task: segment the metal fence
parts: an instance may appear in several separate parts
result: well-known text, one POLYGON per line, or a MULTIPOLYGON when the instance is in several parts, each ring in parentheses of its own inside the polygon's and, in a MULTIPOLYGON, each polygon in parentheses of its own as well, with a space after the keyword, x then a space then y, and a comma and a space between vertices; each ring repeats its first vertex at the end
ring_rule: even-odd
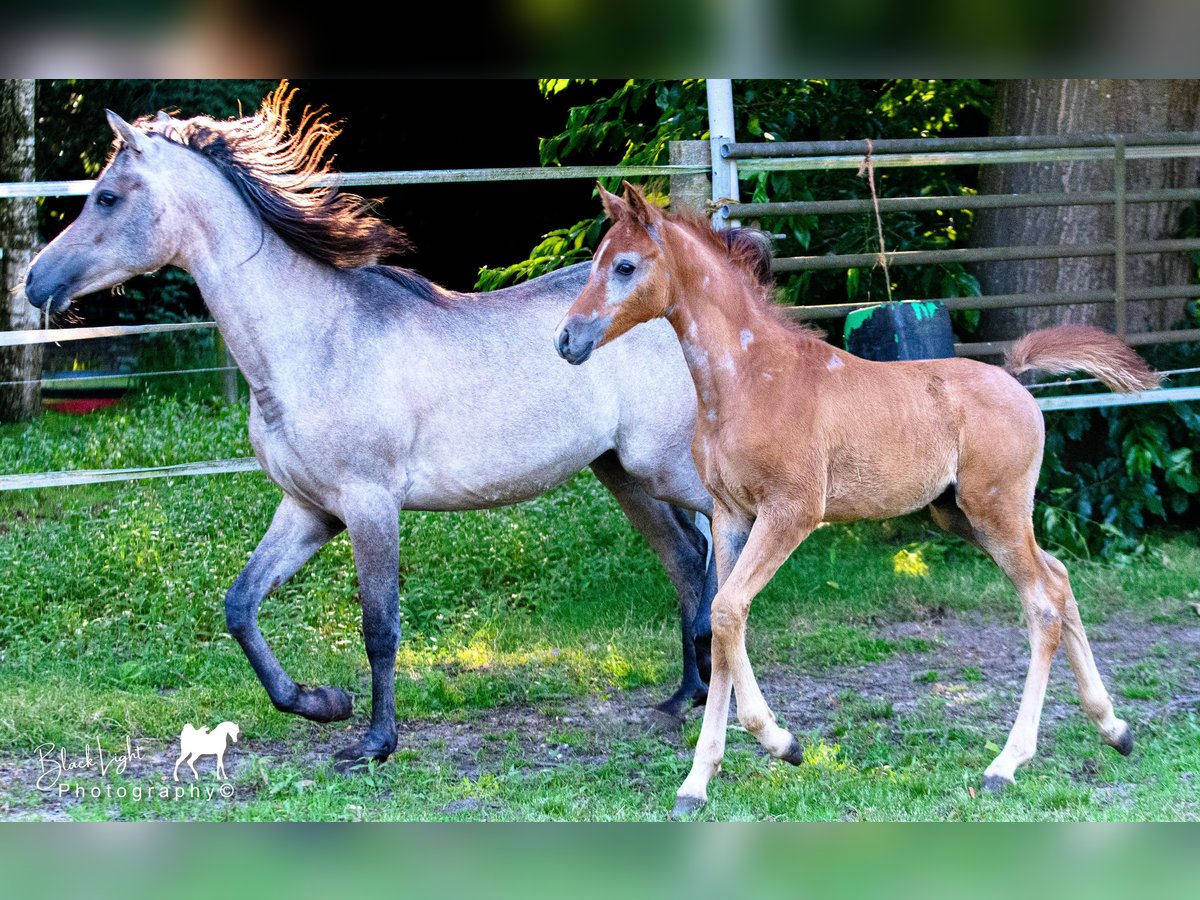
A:
MULTIPOLYGON (((1130 287, 1126 278, 1126 261, 1130 255, 1200 251, 1200 239, 1130 240, 1126 213, 1129 204, 1200 201, 1200 187, 1130 191, 1127 187, 1127 163, 1131 160, 1200 157, 1200 133, 1176 133, 881 140, 871 143, 871 161, 875 168, 922 166, 991 165, 1016 163, 1111 162, 1114 189, 1110 191, 1043 192, 1024 194, 878 198, 879 213, 1103 205, 1112 206, 1114 241, 1050 246, 1017 246, 888 252, 888 266, 1077 258, 1111 256, 1114 260, 1115 283, 1111 289, 1061 293, 1040 293, 934 298, 953 310, 976 309, 984 310, 1091 303, 1112 303, 1117 332, 1133 346, 1200 341, 1200 329, 1128 333, 1126 304, 1130 300, 1190 299, 1200 295, 1200 284, 1130 287)), ((826 142, 724 143, 718 149, 724 159, 736 160, 743 170, 813 171, 861 168, 868 150, 864 141, 826 142)), ((724 203, 716 214, 730 220, 748 217, 803 215, 838 215, 873 212, 872 199, 803 201, 780 203, 724 203)), ((878 253, 776 258, 772 266, 779 273, 874 266, 880 258, 878 253)), ((796 307, 796 317, 814 320, 841 318, 869 302, 796 307)), ((959 355, 991 355, 1006 349, 1008 342, 974 342, 955 345, 959 355)))
MULTIPOLYGON (((875 167, 970 165, 1022 162, 1111 161, 1114 168, 1114 191, 1079 193, 1044 193, 1025 195, 880 198, 880 212, 1112 204, 1117 228, 1112 242, 1064 247, 1012 247, 888 253, 889 266, 1112 255, 1116 261, 1116 282, 1111 290, 1070 293, 938 298, 951 309, 991 309, 1077 303, 1114 303, 1120 331, 1124 332, 1126 300, 1192 297, 1200 294, 1197 284, 1134 289, 1125 284, 1124 261, 1130 254, 1200 251, 1200 240, 1129 241, 1126 235, 1124 212, 1129 203, 1200 200, 1200 188, 1128 192, 1125 182, 1126 160, 1200 155, 1200 134, 1186 134, 902 140, 873 142, 872 160, 875 167)), ((671 165, 627 167, 620 166, 540 167, 346 173, 327 177, 341 186, 352 187, 549 179, 664 176, 671 178, 672 193, 711 194, 718 202, 713 225, 718 228, 740 217, 863 213, 873 209, 871 200, 823 200, 789 203, 744 203, 727 201, 736 191, 738 173, 859 169, 867 147, 859 141, 804 143, 739 143, 722 136, 733 128, 727 115, 709 142, 682 142, 672 147, 671 165)), ((0 476, 0 490, 5 490, 257 470, 255 459, 247 458, 128 469, 36 473, 0 476)), ((215 328, 212 322, 0 332, 0 346, 99 339, 215 328)), ((1126 395, 1097 394, 1039 399, 1044 410, 1200 399, 1200 387, 1184 387, 1126 395)), ((49 196, 84 196, 95 186, 93 181, 0 184, 0 200, 49 196)), ((776 258, 774 270, 784 272, 874 265, 878 254, 776 258)), ((1134 345, 1200 340, 1200 330, 1125 334, 1134 345)), ((805 319, 838 319, 868 303, 797 307, 794 314, 805 319)), ((961 355, 985 355, 1004 349, 1001 343, 956 344, 961 355)), ((182 370, 197 373, 224 370, 221 366, 182 370)), ((163 373, 132 373, 143 378, 163 373)))

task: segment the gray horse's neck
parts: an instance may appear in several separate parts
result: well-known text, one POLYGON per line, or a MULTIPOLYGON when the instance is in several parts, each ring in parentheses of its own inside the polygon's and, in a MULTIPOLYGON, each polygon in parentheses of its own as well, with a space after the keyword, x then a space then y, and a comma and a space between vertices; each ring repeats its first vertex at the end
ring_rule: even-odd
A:
POLYGON ((192 220, 196 225, 195 239, 187 241, 176 262, 194 276, 205 301, 240 368, 260 403, 266 395, 280 400, 281 387, 298 382, 292 375, 313 375, 309 350, 320 343, 313 338, 331 330, 339 316, 353 314, 353 308, 341 294, 337 270, 292 249, 249 208, 222 176, 212 172, 203 196, 193 205, 192 220))

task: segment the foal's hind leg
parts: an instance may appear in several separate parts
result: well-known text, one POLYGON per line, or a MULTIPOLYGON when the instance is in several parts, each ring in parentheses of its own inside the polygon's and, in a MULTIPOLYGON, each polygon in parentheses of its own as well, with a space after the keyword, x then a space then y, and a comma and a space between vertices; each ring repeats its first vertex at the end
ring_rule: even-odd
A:
POLYGON ((1062 583, 1066 596, 1062 627, 1062 639, 1078 688, 1083 709, 1095 725, 1104 741, 1124 755, 1129 755, 1133 746, 1133 735, 1127 723, 1115 716, 1112 701, 1097 669, 1081 620, 1077 603, 1072 591, 1065 565, 1048 553, 1042 550, 1042 558, 1048 569, 1062 583))
POLYGON ((710 554, 707 542, 688 512, 651 496, 639 482, 621 466, 616 454, 610 451, 593 462, 591 466, 598 479, 615 497, 627 517, 653 548, 677 592, 681 628, 683 669, 681 684, 671 697, 654 708, 674 719, 680 718, 689 703, 702 706, 708 695, 707 679, 711 665, 711 632, 709 612, 716 585, 716 565, 706 565, 710 554))
POLYGON ((1011 580, 1020 595, 1028 630, 1031 658, 1016 719, 1003 750, 984 772, 984 787, 997 791, 1014 782, 1016 768, 1028 762, 1034 755, 1041 714, 1053 656, 1060 642, 1067 593, 1065 578, 1059 578, 1046 564, 1034 535, 1031 518, 1024 504, 1006 508, 1006 503, 994 501, 978 513, 968 504, 964 507, 978 541, 1011 580))
POLYGON ((228 591, 225 602, 227 627, 231 635, 237 640, 277 709, 298 714, 315 721, 326 722, 348 718, 352 712, 352 700, 346 690, 330 687, 309 688, 295 683, 280 664, 264 640, 257 623, 257 613, 263 599, 291 576, 322 546, 343 529, 341 523, 301 505, 286 494, 276 511, 270 526, 242 572, 228 591))

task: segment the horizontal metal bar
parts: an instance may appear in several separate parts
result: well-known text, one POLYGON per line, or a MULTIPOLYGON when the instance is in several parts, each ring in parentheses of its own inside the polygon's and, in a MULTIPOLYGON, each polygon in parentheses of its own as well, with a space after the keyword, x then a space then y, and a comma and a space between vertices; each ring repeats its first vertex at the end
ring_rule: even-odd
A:
MULTIPOLYGON (((1010 164, 1016 163, 1107 162, 1114 158, 1114 150, 1110 147, 1049 150, 986 151, 950 153, 872 154, 872 164, 876 169, 902 167, 1010 164)), ((852 156, 824 156, 820 157, 748 159, 738 162, 739 172, 858 170, 866 158, 861 154, 852 156)), ((1200 146, 1180 146, 1158 147, 1130 147, 1125 154, 1128 160, 1174 158, 1190 158, 1200 156, 1200 146)))
POLYGON ((223 366, 169 370, 159 370, 144 372, 124 372, 90 375, 85 372, 61 372, 47 373, 41 378, 18 380, 0 381, 0 387, 33 384, 51 387, 71 386, 98 381, 106 381, 125 378, 147 378, 179 375, 208 374, 220 372, 238 371, 237 366, 223 366))
POLYGON ((101 326, 85 328, 28 330, 0 332, 0 347, 56 343, 102 338, 209 329, 217 327, 214 321, 126 326, 101 326))
MULTIPOLYGON (((872 155, 882 153, 921 153, 936 147, 940 152, 1101 147, 1113 147, 1116 134, 1069 134, 1065 135, 1032 135, 882 139, 872 141, 872 155)), ((723 144, 720 149, 722 158, 742 160, 747 159, 855 154, 863 154, 867 145, 864 139, 854 140, 794 142, 734 142, 723 144)), ((1200 144, 1200 132, 1165 132, 1123 135, 1127 146, 1158 146, 1168 144, 1200 144)))
MULTIPOLYGON (((709 167, 696 165, 662 165, 658 166, 590 166, 481 168, 436 170, 406 170, 331 174, 312 180, 315 185, 335 184, 341 187, 350 187, 489 182, 506 182, 540 180, 591 179, 611 177, 637 177, 703 174, 710 172, 709 167)), ((87 196, 95 186, 95 180, 80 180, 0 184, 0 199, 28 198, 58 196, 87 196)))
MULTIPOLYGON (((1099 303, 1111 303, 1115 301, 1115 292, 1111 290, 1046 293, 1029 293, 932 298, 913 298, 925 302, 943 303, 949 310, 980 309, 1001 309, 1099 303)), ((798 320, 841 319, 856 310, 879 305, 878 301, 787 307, 785 313, 798 320)), ((1126 296, 1130 300, 1190 299, 1200 296, 1200 284, 1144 287, 1128 289, 1126 296)))
MULTIPOLYGON (((888 266, 916 265, 940 263, 957 263, 1108 256, 1115 253, 1115 245, 1112 241, 1093 244, 1063 245, 1030 245, 1009 247, 966 248, 926 251, 896 251, 887 253, 888 266)), ((862 253, 823 256, 779 257, 772 260, 772 271, 781 272, 868 267, 876 265, 879 259, 879 253, 862 253)), ((1170 239, 1154 241, 1130 242, 1126 252, 1130 254, 1165 253, 1200 250, 1200 239, 1170 239)))
POLYGON ((260 471, 260 466, 254 457, 139 468, 66 471, 8 475, 0 476, 0 491, 73 486, 100 483, 149 479, 260 471))
MULTIPOLYGON (((1054 192, 1023 194, 879 198, 879 212, 924 211, 1107 205, 1116 202, 1116 193, 1111 191, 1070 193, 1054 192)), ((722 207, 730 217, 739 217, 843 214, 871 212, 875 206, 870 199, 849 199, 845 200, 774 202, 760 203, 729 203, 722 207)), ((1184 202, 1200 200, 1200 188, 1173 188, 1130 193, 1126 195, 1126 203, 1184 202)))
POLYGON ((1039 398, 1037 402, 1042 411, 1048 411, 1140 405, 1170 402, 1182 402, 1200 400, 1200 387, 1183 387, 1160 389, 1127 394, 1117 393, 1098 393, 1068 396, 1039 398))
MULTIPOLYGON (((1200 329, 1181 329, 1166 331, 1131 333, 1126 335, 1124 339, 1130 346, 1142 346, 1154 344, 1166 344, 1195 342, 1200 341, 1200 329)), ((1011 347, 1015 340, 962 343, 955 343, 955 351, 958 356, 988 356, 1001 354, 1011 347)))
POLYGON ((1153 344, 1169 344, 1195 342, 1200 341, 1200 329, 1177 329, 1165 331, 1134 333, 1127 334, 1123 339, 1132 346, 1141 346, 1153 344))

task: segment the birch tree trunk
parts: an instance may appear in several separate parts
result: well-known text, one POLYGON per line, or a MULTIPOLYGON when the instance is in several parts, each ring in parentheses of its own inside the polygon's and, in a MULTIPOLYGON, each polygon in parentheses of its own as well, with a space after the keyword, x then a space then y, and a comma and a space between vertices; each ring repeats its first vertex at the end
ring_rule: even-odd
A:
MULTIPOLYGON (((17 330, 38 327, 37 311, 28 303, 19 287, 37 248, 37 205, 34 199, 0 199, 0 289, 4 290, 0 303, 0 330, 17 330)), ((31 80, 0 80, 0 182, 34 181, 34 116, 35 82, 31 80)), ((0 384, 0 422, 22 421, 34 417, 40 410, 40 386, 37 382, 41 374, 42 352, 40 345, 27 347, 0 347, 0 382, 33 381, 33 384, 0 384)))

